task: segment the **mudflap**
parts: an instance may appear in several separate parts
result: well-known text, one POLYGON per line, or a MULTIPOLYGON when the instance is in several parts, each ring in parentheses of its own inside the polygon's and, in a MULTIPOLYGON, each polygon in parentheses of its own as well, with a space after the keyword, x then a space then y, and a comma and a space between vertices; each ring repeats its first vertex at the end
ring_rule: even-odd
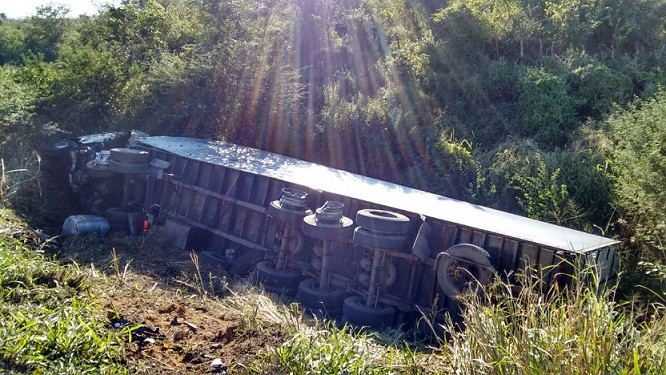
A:
POLYGON ((421 216, 422 223, 419 229, 412 247, 412 253, 418 257, 421 262, 425 261, 429 258, 430 250, 429 242, 428 238, 430 237, 431 229, 429 224, 425 221, 425 217, 421 216))

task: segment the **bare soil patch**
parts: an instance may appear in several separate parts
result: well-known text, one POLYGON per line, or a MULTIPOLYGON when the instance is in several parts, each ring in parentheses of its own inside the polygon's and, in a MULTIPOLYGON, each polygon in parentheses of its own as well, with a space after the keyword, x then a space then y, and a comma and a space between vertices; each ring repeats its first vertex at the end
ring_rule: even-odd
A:
MULTIPOLYGON (((216 359, 221 360, 228 373, 244 373, 259 365, 261 355, 285 340, 283 329, 278 323, 265 321, 224 306, 222 298, 230 295, 229 283, 237 282, 228 278, 224 270, 207 268, 203 265, 197 267, 188 252, 175 248, 168 243, 161 229, 157 229, 138 237, 129 237, 121 233, 103 237, 78 237, 63 241, 58 254, 61 259, 75 262, 82 266, 90 265, 93 271, 93 293, 107 311, 110 322, 121 322, 126 332, 126 353, 128 364, 134 374, 199 374, 216 373, 211 364, 216 359)), ((117 330, 110 325, 110 331, 117 330)))

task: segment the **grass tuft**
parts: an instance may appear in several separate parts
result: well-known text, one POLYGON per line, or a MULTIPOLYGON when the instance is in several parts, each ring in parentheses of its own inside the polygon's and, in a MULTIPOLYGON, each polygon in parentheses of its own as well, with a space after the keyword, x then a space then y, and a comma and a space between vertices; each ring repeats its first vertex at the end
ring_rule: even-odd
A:
POLYGON ((40 374, 109 374, 126 373, 120 362, 122 350, 117 339, 106 327, 101 307, 86 295, 89 289, 84 272, 74 265, 64 266, 32 250, 16 239, 0 238, 0 328, 0 359, 4 367, 18 371, 40 374))
POLYGON ((661 329, 666 323, 666 315, 655 315, 652 322, 638 321, 643 312, 636 310, 638 305, 630 303, 619 304, 614 301, 614 289, 601 292, 582 283, 575 283, 570 289, 551 296, 544 295, 536 286, 540 284, 525 277, 524 286, 517 294, 512 286, 501 282, 494 284, 483 296, 471 295, 463 296, 465 329, 457 332, 450 324, 445 329, 449 337, 448 343, 442 347, 443 354, 450 358, 450 371, 458 373, 485 373, 508 374, 552 373, 565 374, 650 373, 661 373, 666 366, 666 333, 661 329))

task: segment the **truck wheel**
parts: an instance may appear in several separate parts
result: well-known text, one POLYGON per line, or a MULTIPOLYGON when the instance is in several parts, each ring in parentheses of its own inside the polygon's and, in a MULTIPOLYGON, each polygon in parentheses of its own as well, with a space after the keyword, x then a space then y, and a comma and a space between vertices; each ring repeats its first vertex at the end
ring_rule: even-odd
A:
POLYGON ((232 263, 228 272, 232 275, 236 275, 240 276, 249 273, 255 266, 259 262, 264 258, 264 252, 261 250, 253 249, 249 249, 237 257, 232 263))
POLYGON ((103 215, 112 223, 116 224, 127 225, 128 223, 128 212, 123 209, 124 208, 118 207, 110 207, 105 210, 103 215))
POLYGON ((89 161, 86 165, 88 170, 88 174, 93 178, 99 179, 103 179, 110 178, 116 176, 116 172, 113 171, 107 166, 96 165, 94 161, 89 161))
POLYGON ((445 294, 450 297, 455 297, 468 290, 476 290, 480 286, 488 284, 494 276, 495 271, 490 262, 490 255, 483 248, 472 244, 465 243, 452 246, 439 256, 436 268, 437 280, 440 287, 445 294))
POLYGON ((146 151, 136 149, 126 148, 114 148, 110 150, 110 158, 113 160, 124 163, 137 164, 144 164, 148 163, 149 159, 149 153, 146 151))
POLYGON ((306 307, 309 312, 316 315, 324 315, 330 317, 335 317, 340 315, 342 311, 342 307, 345 297, 345 290, 340 287, 334 287, 329 290, 322 291, 316 288, 318 281, 312 278, 301 281, 298 287, 298 291, 296 295, 296 300, 306 307))
POLYGON ((294 210, 282 207, 282 206, 279 200, 275 200, 270 203, 268 210, 268 215, 276 219, 276 220, 281 221, 299 226, 302 225, 304 217, 312 214, 312 211, 306 207, 302 210, 294 210))
POLYGON ((109 160, 109 170, 119 173, 128 174, 142 174, 146 173, 148 169, 148 165, 146 164, 122 162, 114 160, 109 160))
POLYGON ((377 249, 389 251, 401 252, 405 250, 405 244, 408 237, 404 234, 382 234, 374 233, 361 227, 357 227, 354 231, 353 239, 355 244, 370 249, 377 249))
POLYGON ((350 323, 357 326, 362 327, 378 328, 392 326, 395 313, 395 307, 384 305, 380 305, 377 307, 372 307, 366 306, 365 301, 362 296, 356 295, 354 296, 348 297, 344 300, 343 309, 344 318, 350 323))
POLYGON ((217 252, 209 251, 205 250, 198 253, 199 264, 200 263, 207 266, 214 267, 220 267, 225 269, 229 267, 229 262, 223 257, 219 256, 217 252))
POLYGON ((386 234, 405 234, 409 229, 410 223, 410 219, 404 215, 390 211, 374 209, 364 209, 358 211, 356 217, 356 224, 372 232, 386 234))
POLYGON ((268 291, 279 293, 283 293, 295 291, 301 274, 299 270, 288 269, 284 271, 276 270, 272 261, 265 260, 257 263, 257 279, 264 287, 268 291))
POLYGON ((318 221, 315 215, 308 215, 303 220, 303 224, 302 231, 306 236, 324 240, 343 240, 352 237, 353 222, 350 218, 344 217, 339 222, 332 222, 318 221))

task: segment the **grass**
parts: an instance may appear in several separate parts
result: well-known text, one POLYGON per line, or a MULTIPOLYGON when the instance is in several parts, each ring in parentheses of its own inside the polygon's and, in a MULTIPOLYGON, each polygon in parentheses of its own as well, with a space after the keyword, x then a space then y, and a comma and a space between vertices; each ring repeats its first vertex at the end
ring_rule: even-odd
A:
POLYGON ((577 283, 570 288, 548 297, 536 289, 536 285, 529 282, 518 294, 513 293, 510 285, 499 282, 492 286, 484 296, 467 296, 463 299, 466 307, 463 313, 466 327, 465 331, 455 331, 447 328, 450 339, 442 349, 444 355, 451 359, 451 370, 457 373, 536 374, 662 374, 666 366, 666 331, 662 330, 666 322, 663 306, 656 306, 661 313, 653 314, 651 320, 643 320, 644 312, 640 305, 630 301, 622 303, 615 302, 613 289, 599 293, 596 288, 577 283))
POLYGON ((101 307, 88 294, 89 288, 84 271, 74 266, 66 266, 49 259, 29 248, 18 238, 0 238, 0 343, 0 360, 7 371, 26 372, 37 374, 122 374, 126 372, 120 363, 123 351, 117 337, 105 327, 106 321, 101 307))
POLYGON ((353 333, 346 327, 340 328, 330 324, 319 323, 310 329, 297 331, 289 340, 272 351, 270 359, 273 363, 273 367, 281 372, 300 375, 311 374, 386 374, 390 373, 411 374, 418 374, 432 372, 432 368, 427 370, 422 364, 418 353, 407 345, 383 345, 374 340, 373 335, 353 333))
POLYGON ((255 361, 244 369, 249 373, 258 374, 293 374, 297 375, 316 374, 424 374, 436 372, 441 366, 441 358, 436 358, 430 353, 420 352, 405 343, 402 333, 394 330, 380 333, 370 332, 356 332, 345 326, 339 327, 331 321, 321 321, 303 314, 298 304, 280 301, 246 281, 240 281, 232 285, 231 295, 219 300, 221 308, 242 317, 243 326, 249 330, 278 329, 283 339, 281 343, 258 354, 255 361))

